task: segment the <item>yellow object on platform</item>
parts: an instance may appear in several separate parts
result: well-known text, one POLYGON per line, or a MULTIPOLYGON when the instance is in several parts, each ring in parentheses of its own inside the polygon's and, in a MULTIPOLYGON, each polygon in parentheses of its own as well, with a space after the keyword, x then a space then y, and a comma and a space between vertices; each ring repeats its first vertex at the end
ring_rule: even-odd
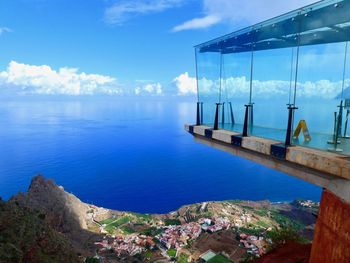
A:
POLYGON ((311 141, 311 137, 305 120, 300 120, 297 127, 294 132, 293 137, 294 139, 298 139, 299 136, 301 131, 303 132, 305 142, 306 141, 311 141))

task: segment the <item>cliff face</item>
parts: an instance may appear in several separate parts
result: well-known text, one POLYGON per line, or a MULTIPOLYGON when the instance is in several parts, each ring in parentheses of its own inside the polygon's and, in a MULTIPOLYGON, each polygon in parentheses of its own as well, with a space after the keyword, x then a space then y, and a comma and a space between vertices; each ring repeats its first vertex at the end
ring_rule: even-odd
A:
POLYGON ((87 231, 87 222, 89 206, 80 201, 77 197, 64 191, 63 187, 58 186, 51 180, 46 180, 41 176, 36 176, 33 179, 27 193, 20 193, 13 197, 7 202, 1 202, 0 219, 0 262, 78 262, 82 260, 77 255, 89 256, 94 254, 94 247, 93 242, 101 238, 97 234, 87 231), (15 258, 6 258, 11 255, 15 258))
POLYGON ((69 240, 62 234, 53 229, 45 220, 45 214, 40 213, 25 206, 14 200, 7 202, 0 202, 0 263, 42 262, 44 263, 49 262, 79 262, 81 261, 72 246, 69 240))
POLYGON ((87 217, 88 205, 82 202, 75 196, 64 191, 63 187, 57 185, 51 180, 46 180, 41 176, 35 176, 32 181, 27 194, 19 194, 12 199, 16 200, 26 206, 37 210, 46 215, 47 222, 57 230, 64 233, 68 233, 76 229, 87 229, 86 221, 87 217))

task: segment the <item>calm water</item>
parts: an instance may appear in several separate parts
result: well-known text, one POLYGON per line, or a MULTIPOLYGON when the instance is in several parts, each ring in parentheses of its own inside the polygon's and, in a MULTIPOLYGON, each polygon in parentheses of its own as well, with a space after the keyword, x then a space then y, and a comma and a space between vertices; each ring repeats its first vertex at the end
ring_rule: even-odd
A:
POLYGON ((321 189, 297 179, 263 167, 254 163, 197 143, 183 129, 184 123, 194 122, 195 102, 176 102, 172 99, 134 99, 110 98, 66 99, 38 98, 6 99, 0 100, 0 195, 5 199, 19 191, 26 191, 32 177, 39 173, 51 178, 84 201, 115 209, 142 212, 166 212, 176 209, 181 205, 210 200, 242 199, 284 201, 300 198, 319 200, 321 189))

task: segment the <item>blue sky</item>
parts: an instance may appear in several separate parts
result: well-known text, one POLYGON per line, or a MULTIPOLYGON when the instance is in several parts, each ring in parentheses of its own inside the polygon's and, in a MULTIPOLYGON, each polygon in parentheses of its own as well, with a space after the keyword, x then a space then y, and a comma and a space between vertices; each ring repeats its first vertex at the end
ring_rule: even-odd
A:
MULTIPOLYGON (((10 89, 16 86, 34 86, 33 90, 39 86, 44 94, 46 91, 60 93, 58 89, 64 89, 66 85, 53 86, 63 78, 73 78, 80 79, 72 84, 71 91, 83 82, 89 84, 84 90, 91 91, 97 87, 116 85, 121 89, 129 89, 136 92, 161 93, 177 78, 177 89, 180 83, 185 91, 193 82, 195 71, 193 46, 197 44, 240 28, 275 16, 313 2, 313 0, 292 0, 288 1, 272 0, 263 1, 259 0, 241 1, 233 0, 70 0, 1 0, 0 5, 0 75, 8 81, 0 84, 10 89), (48 84, 52 78, 56 81, 48 84), (44 80, 42 74, 47 74, 44 80), (38 74, 41 79, 37 80, 38 74), (94 80, 97 75, 98 81, 94 80)), ((193 86, 187 89, 193 94, 193 86)))

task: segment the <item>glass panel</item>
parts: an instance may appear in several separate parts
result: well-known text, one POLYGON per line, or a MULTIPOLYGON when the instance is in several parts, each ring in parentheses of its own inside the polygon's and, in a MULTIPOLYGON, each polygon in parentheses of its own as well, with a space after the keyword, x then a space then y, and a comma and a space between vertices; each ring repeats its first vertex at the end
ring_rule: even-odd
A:
MULTIPOLYGON (((255 51, 268 49, 294 47, 295 43, 290 41, 299 32, 299 28, 295 26, 295 19, 301 11, 307 17, 304 21, 301 30, 302 37, 301 45, 312 45, 336 42, 343 42, 349 40, 350 26, 349 20, 350 0, 330 0, 328 1, 321 1, 312 5, 302 8, 255 25, 253 27, 259 29, 259 32, 255 34, 255 51), (343 34, 336 34, 336 32, 341 27, 343 34)), ((228 50, 231 52, 247 52, 251 51, 250 46, 252 40, 247 34, 251 29, 251 27, 241 30, 207 42, 197 46, 197 47, 207 51, 217 52, 221 49, 228 50)))
MULTIPOLYGON (((299 124, 301 128, 303 121, 306 125, 310 134, 310 138, 304 137, 302 133, 292 141, 295 144, 325 150, 341 150, 345 153, 350 153, 350 142, 342 138, 344 130, 344 114, 346 117, 346 112, 343 107, 345 103, 343 89, 347 81, 345 79, 343 84, 344 69, 346 42, 324 44, 303 46, 300 47, 299 55, 298 78, 296 102, 298 109, 295 114, 294 125, 295 129, 299 124)), ((315 18, 310 18, 306 10, 302 20, 302 28, 308 27, 311 22, 315 18)), ((306 42, 307 36, 301 35, 301 42, 306 42)), ((339 29, 339 33, 333 30, 333 34, 342 34, 339 29)))
MULTIPOLYGON (((344 115, 343 122, 344 120, 343 127, 344 127, 343 134, 344 139, 350 140, 350 44, 348 41, 347 46, 346 59, 345 63, 344 80, 344 88, 343 92, 344 106, 344 115)), ((347 154, 350 151, 346 151, 347 154)))
POLYGON ((214 122, 216 106, 216 103, 219 103, 220 99, 220 72, 221 54, 218 52, 200 52, 200 49, 196 49, 196 62, 197 70, 198 92, 198 101, 202 103, 201 108, 202 110, 201 123, 205 125, 212 126, 214 122))
POLYGON ((252 124, 250 130, 250 134, 256 136, 285 142, 288 117, 288 105, 293 104, 294 92, 294 87, 296 52, 295 46, 297 46, 297 33, 300 28, 298 16, 288 16, 284 22, 280 21, 281 17, 274 19, 272 25, 270 22, 266 24, 262 23, 255 27, 254 36, 253 76, 252 91, 252 124), (281 35, 277 38, 265 41, 268 34, 271 36, 281 35), (286 39, 285 32, 295 32, 286 39), (284 42, 288 43, 288 48, 280 42, 284 42))
MULTIPOLYGON (((245 109, 244 105, 248 103, 250 92, 249 82, 250 84, 250 76, 251 54, 250 52, 245 52, 243 53, 231 53, 223 55, 223 76, 222 97, 223 105, 221 106, 224 110, 224 123, 221 123, 221 128, 232 130, 241 133, 243 129, 244 117, 245 109)), ((221 115, 221 121, 223 119, 221 115)))
POLYGON ((213 124, 215 112, 215 103, 222 101, 224 110, 220 113, 221 127, 242 133, 245 112, 244 104, 252 102, 254 106, 252 118, 253 124, 250 131, 252 135, 269 138, 281 141, 285 140, 288 118, 287 104, 300 107, 296 111, 294 117, 292 131, 298 130, 298 126, 306 133, 304 138, 302 132, 293 140, 294 144, 326 150, 337 150, 341 149, 343 153, 350 154, 350 139, 345 138, 350 134, 350 86, 350 62, 349 47, 346 52, 347 43, 350 39, 350 0, 330 0, 319 2, 286 14, 199 45, 196 48, 198 72, 199 100, 203 102, 204 110, 204 123, 213 124), (251 75, 251 64, 253 68, 251 75))
POLYGON ((254 57, 253 92, 252 91, 253 113, 253 128, 250 133, 255 136, 267 138, 285 142, 288 116, 288 105, 293 103, 295 67, 296 55, 296 48, 285 48, 283 49, 278 49, 259 51, 255 52, 254 57))

